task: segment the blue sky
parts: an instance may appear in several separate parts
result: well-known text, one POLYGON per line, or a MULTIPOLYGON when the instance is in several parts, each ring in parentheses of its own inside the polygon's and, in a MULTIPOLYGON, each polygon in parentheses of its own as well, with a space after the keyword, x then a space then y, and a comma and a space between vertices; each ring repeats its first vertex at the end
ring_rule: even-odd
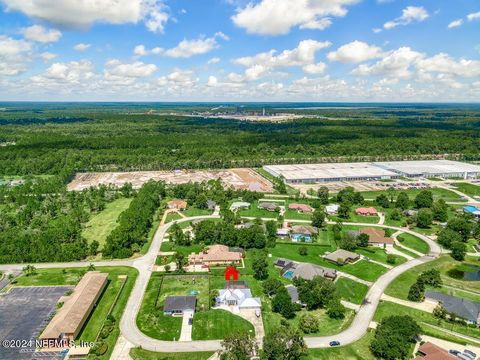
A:
POLYGON ((424 1, 384 0, 98 0, 0 0, 0 100, 234 101, 455 101, 478 102, 480 95, 480 3, 476 0, 428 0, 424 1))

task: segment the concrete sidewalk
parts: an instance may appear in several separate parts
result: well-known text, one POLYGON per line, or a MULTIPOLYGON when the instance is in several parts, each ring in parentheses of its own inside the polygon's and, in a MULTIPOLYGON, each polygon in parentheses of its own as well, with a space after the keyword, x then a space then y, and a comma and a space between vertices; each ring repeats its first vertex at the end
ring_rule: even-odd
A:
POLYGON ((180 336, 179 341, 192 341, 192 337, 193 319, 194 312, 192 311, 184 311, 182 322, 181 332, 180 336), (192 319, 192 324, 188 324, 190 319, 192 319))

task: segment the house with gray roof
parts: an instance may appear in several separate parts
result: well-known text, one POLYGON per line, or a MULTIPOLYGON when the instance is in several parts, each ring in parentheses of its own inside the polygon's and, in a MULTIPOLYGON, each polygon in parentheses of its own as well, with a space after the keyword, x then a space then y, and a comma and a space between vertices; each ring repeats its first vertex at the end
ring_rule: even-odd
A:
POLYGON ((335 280, 337 276, 337 271, 333 269, 326 268, 319 266, 307 263, 298 263, 293 270, 292 278, 301 278, 307 280, 312 280, 316 276, 320 276, 331 280, 335 280))
POLYGON ((278 210, 279 209, 278 205, 272 202, 261 202, 258 204, 258 208, 261 209, 266 210, 272 212, 274 212, 278 210))
POLYGON ((345 265, 345 264, 354 262, 360 259, 360 255, 343 249, 339 249, 337 250, 324 256, 325 259, 338 265, 345 265))
POLYGON ((292 303, 299 303, 299 296, 297 287, 293 285, 290 284, 285 286, 290 297, 292 303))
POLYGON ((468 322, 475 324, 480 324, 480 303, 449 295, 432 291, 426 291, 426 297, 437 301, 443 306, 447 312, 452 313, 459 317, 464 319, 468 322))
POLYGON ((168 296, 165 300, 163 311, 165 315, 169 315, 176 316, 174 315, 182 316, 185 311, 195 312, 196 302, 196 296, 168 296))

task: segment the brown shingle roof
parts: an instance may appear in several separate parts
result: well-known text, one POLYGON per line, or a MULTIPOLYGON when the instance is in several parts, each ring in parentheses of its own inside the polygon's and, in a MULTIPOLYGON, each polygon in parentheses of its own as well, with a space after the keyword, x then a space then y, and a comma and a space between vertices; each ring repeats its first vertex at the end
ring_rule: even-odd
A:
POLYGON ((238 252, 230 251, 228 246, 222 245, 211 245, 205 253, 201 253, 197 254, 193 253, 189 255, 189 262, 211 262, 222 261, 227 262, 232 261, 240 261, 242 258, 242 253, 238 252))
POLYGON ((418 352, 423 355, 415 357, 415 360, 450 360, 458 359, 457 357, 450 354, 445 350, 429 342, 427 342, 420 346, 418 352))
POLYGON ((364 228, 360 230, 361 233, 369 235, 369 243, 374 244, 394 244, 394 240, 390 237, 386 237, 383 229, 379 228, 364 228))
POLYGON ((63 305, 52 319, 41 335, 39 339, 57 339, 63 334, 74 334, 75 337, 80 330, 107 282, 108 274, 92 271, 85 274, 75 288, 70 296, 69 295, 63 305))

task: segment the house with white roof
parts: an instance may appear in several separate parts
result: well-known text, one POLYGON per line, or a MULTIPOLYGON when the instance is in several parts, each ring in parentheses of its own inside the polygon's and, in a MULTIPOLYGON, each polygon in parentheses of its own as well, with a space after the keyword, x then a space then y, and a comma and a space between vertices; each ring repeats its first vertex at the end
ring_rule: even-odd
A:
POLYGON ((330 204, 332 205, 327 205, 325 208, 325 212, 329 215, 334 215, 338 213, 339 205, 337 204, 330 204))
POLYGON ((223 289, 219 290, 219 295, 216 300, 217 306, 223 305, 230 306, 238 306, 239 309, 261 309, 261 298, 253 298, 251 291, 247 288, 242 289, 238 288, 234 289, 231 288, 227 289, 223 289))

